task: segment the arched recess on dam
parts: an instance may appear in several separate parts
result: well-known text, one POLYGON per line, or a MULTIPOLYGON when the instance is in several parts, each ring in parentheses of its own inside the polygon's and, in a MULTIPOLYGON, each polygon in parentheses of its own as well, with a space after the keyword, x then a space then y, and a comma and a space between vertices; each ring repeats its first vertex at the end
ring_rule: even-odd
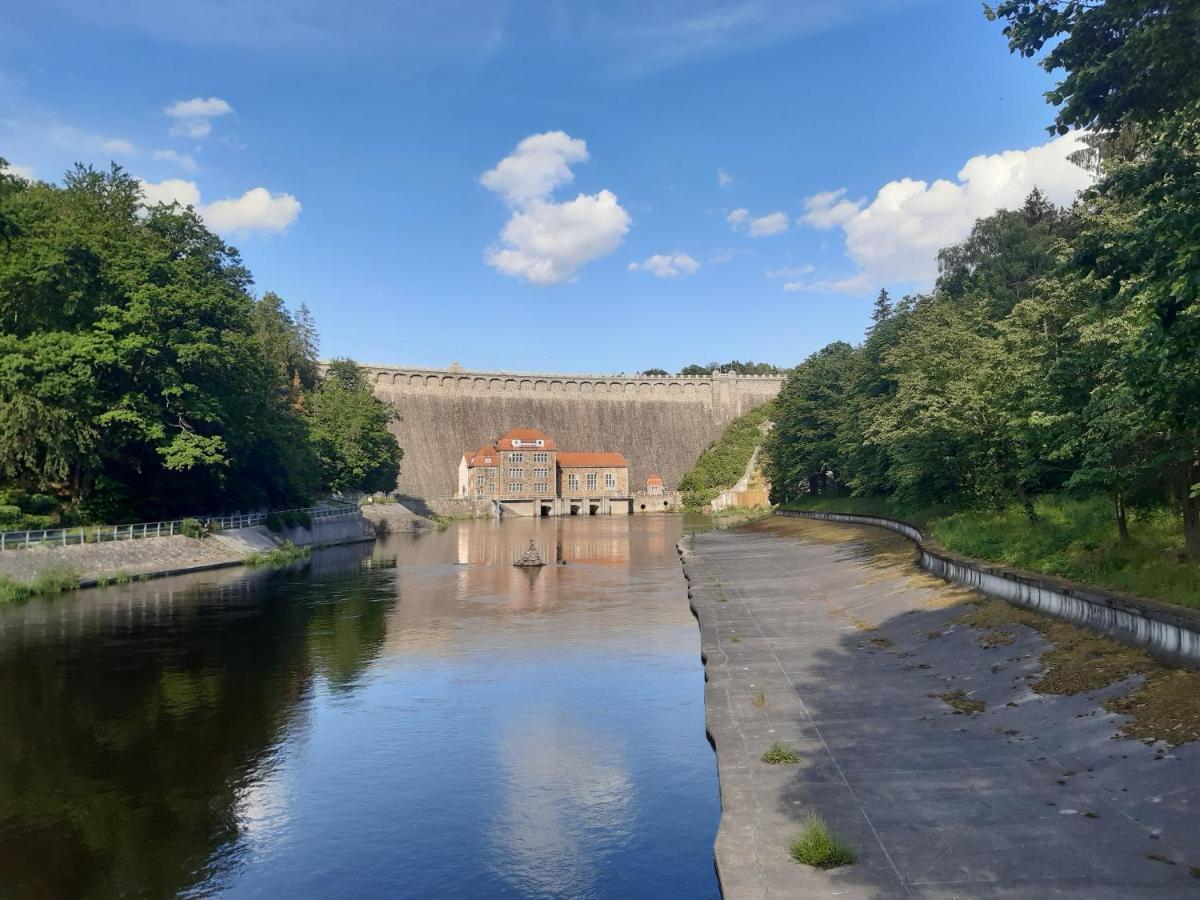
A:
POLYGON ((423 497, 449 497, 455 492, 460 454, 496 438, 510 427, 538 427, 554 437, 561 447, 582 450, 615 450, 624 453, 630 464, 630 485, 641 485, 651 473, 660 474, 673 487, 729 421, 779 394, 784 376, 640 377, 593 375, 438 370, 364 364, 377 396, 394 407, 401 418, 392 427, 405 453, 398 487, 402 492, 423 497))

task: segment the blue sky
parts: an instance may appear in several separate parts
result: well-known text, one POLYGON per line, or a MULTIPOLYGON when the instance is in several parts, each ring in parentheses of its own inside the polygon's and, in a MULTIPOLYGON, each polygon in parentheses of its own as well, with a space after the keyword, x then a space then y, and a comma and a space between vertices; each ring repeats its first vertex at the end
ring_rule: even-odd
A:
POLYGON ((104 166, 112 158, 146 181, 148 195, 189 201, 242 252, 261 290, 276 290, 293 307, 306 302, 317 317, 325 355, 349 355, 364 361, 545 371, 614 372, 735 358, 793 364, 833 339, 859 340, 879 286, 898 294, 930 285, 937 246, 961 238, 973 218, 1018 201, 1036 183, 1065 203, 1085 177, 1062 159, 1075 138, 1052 141, 1044 130, 1052 115, 1041 96, 1052 82, 1032 61, 1011 57, 997 24, 986 22, 978 3, 959 0, 801 0, 736 3, 710 0, 341 3, 311 0, 45 2, 19 5, 4 1, 5 34, 0 39, 0 154, 25 173, 54 181, 75 159, 104 166))

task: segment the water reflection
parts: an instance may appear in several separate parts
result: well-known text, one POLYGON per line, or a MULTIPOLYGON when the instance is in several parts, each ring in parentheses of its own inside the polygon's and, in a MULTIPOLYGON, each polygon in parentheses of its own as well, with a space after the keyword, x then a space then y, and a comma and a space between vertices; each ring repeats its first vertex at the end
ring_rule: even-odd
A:
POLYGON ((660 884, 664 893, 715 896, 710 850, 718 813, 714 765, 703 735, 702 682, 695 626, 686 608, 673 547, 680 521, 663 518, 458 523, 443 533, 392 536, 379 544, 318 551, 309 564, 282 571, 233 570, 110 588, 0 611, 0 896, 281 896, 622 896, 660 884), (510 565, 532 538, 558 564, 527 573, 510 565))

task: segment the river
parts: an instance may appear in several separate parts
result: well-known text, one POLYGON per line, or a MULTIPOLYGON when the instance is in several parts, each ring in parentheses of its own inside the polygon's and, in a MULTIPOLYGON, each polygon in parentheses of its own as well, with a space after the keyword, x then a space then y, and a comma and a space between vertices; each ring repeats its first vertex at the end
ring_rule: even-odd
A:
POLYGON ((0 611, 0 897, 665 897, 716 898, 712 846, 720 811, 714 756, 705 738, 700 642, 674 548, 685 524, 678 516, 460 522, 441 532, 390 535, 376 543, 316 551, 309 562, 283 570, 234 570, 102 588, 0 611), (554 564, 532 571, 510 565, 532 540, 554 564))

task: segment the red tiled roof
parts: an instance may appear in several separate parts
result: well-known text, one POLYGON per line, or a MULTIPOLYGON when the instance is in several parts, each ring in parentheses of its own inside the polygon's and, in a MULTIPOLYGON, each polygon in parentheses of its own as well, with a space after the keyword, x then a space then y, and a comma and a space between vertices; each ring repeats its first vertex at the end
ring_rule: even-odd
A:
POLYGON ((628 467, 625 457, 620 452, 572 452, 560 451, 557 456, 558 464, 563 467, 628 467))
POLYGON ((646 482, 649 485, 663 485, 663 480, 660 476, 656 474, 652 474, 647 477, 646 482))
POLYGON ((473 452, 469 451, 463 455, 467 458, 467 463, 468 467, 486 466, 494 466, 498 464, 498 455, 495 447, 486 445, 473 452))
POLYGON ((515 428, 509 430, 498 442, 499 448, 503 450, 520 449, 527 449, 520 447, 514 448, 514 442, 531 444, 539 440, 543 441, 543 446, 537 449, 548 450, 556 450, 556 444, 554 440, 538 429, 528 428, 515 428))

